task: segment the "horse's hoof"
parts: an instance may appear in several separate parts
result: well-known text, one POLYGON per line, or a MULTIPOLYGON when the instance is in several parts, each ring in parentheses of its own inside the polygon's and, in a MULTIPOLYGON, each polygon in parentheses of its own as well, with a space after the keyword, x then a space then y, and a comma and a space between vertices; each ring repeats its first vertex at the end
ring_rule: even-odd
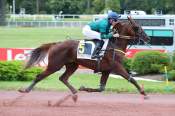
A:
POLYGON ((78 97, 78 95, 77 94, 73 94, 72 97, 73 100, 76 104, 78 97))
POLYGON ((149 96, 145 95, 147 96, 144 96, 144 99, 147 100, 149 99, 149 96))
MULTIPOLYGON (((72 96, 73 95, 69 94, 65 96, 58 101, 53 105, 50 106, 57 107, 59 106, 72 96)), ((72 99, 73 99, 73 98, 72 97, 72 99)), ((49 104, 49 103, 48 102, 48 104, 49 104)))
POLYGON ((52 106, 51 101, 49 100, 47 105, 50 107, 52 106))
POLYGON ((82 85, 79 89, 79 91, 84 91, 85 87, 83 86, 82 85))
POLYGON ((18 91, 21 93, 28 93, 31 92, 26 89, 19 89, 18 91))

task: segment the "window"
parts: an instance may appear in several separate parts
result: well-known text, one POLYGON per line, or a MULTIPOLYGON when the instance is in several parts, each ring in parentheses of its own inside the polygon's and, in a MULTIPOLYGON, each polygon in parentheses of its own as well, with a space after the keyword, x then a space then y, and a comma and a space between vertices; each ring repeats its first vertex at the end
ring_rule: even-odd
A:
POLYGON ((173 45, 173 37, 168 37, 154 36, 150 36, 151 39, 150 44, 152 45, 156 45, 169 46, 173 45))
POLYGON ((173 45, 173 34, 174 36, 173 30, 145 30, 145 33, 149 36, 150 36, 151 39, 150 44, 153 45, 167 45, 168 46, 173 45))
MULTIPOLYGON (((139 25, 144 26, 165 26, 165 19, 134 19, 139 25)), ((127 19, 118 19, 122 21, 127 21, 127 19)))
MULTIPOLYGON (((151 38, 151 40, 149 44, 157 46, 169 46, 173 45, 173 39, 174 35, 173 30, 156 30, 150 29, 146 29, 144 30, 147 35, 151 38)), ((128 44, 135 45, 139 42, 137 41, 133 42, 131 42, 128 44)), ((138 44, 140 45, 144 45, 144 44, 142 41, 138 44)))
POLYGON ((169 25, 174 25, 174 19, 169 19, 169 25))
POLYGON ((173 37, 174 33, 173 34, 173 30, 166 30, 152 29, 146 29, 144 30, 147 35, 150 36, 160 36, 169 37, 173 37))

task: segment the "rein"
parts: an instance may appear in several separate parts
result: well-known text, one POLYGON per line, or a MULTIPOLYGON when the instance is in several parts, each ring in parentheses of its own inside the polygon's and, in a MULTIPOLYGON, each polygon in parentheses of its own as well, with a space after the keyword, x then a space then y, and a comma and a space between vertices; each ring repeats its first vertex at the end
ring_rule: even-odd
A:
POLYGON ((134 38, 136 37, 122 35, 119 35, 119 38, 128 39, 129 40, 134 38))

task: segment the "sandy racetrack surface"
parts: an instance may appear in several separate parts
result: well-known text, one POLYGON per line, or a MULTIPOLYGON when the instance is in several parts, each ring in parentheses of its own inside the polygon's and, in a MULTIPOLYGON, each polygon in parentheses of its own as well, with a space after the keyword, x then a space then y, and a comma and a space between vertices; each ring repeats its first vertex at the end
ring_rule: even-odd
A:
POLYGON ((23 94, 13 91, 0 91, 0 116, 175 116, 175 95, 149 95, 150 99, 144 101, 142 96, 138 94, 125 94, 109 93, 90 93, 80 92, 78 95, 78 100, 75 104, 71 98, 71 97, 57 107, 49 106, 55 104, 61 99, 69 93, 63 92, 47 92, 31 91, 33 92, 27 94, 23 94))

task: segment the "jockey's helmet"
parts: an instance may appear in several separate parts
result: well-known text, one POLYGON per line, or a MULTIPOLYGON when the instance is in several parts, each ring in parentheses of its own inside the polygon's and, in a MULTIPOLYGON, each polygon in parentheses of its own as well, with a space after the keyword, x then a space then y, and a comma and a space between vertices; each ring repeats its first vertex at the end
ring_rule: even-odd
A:
POLYGON ((114 19, 112 20, 116 21, 122 16, 119 15, 115 12, 109 12, 108 15, 108 19, 114 19))

